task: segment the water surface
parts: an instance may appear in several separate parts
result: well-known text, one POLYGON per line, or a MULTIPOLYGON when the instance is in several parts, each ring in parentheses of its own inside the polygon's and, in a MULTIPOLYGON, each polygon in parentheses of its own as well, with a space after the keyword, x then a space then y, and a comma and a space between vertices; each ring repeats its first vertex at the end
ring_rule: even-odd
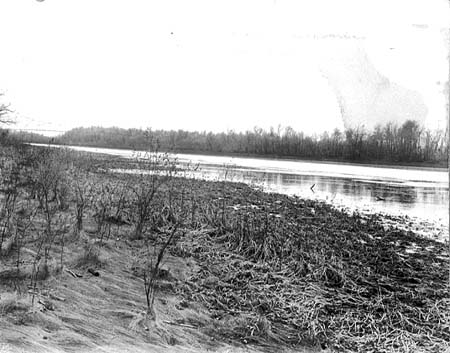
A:
MULTIPOLYGON (((188 163, 199 164, 199 169, 192 176, 216 180, 239 181, 259 186, 269 191, 326 201, 340 207, 366 212, 380 212, 396 216, 407 216, 420 220, 431 222, 447 227, 448 223, 448 175, 446 170, 414 167, 389 167, 370 165, 358 165, 342 163, 330 163, 258 158, 248 158, 187 154, 176 154, 179 163, 184 165, 188 163)), ((136 154, 131 150, 65 146, 80 151, 101 153, 131 158, 136 154)))

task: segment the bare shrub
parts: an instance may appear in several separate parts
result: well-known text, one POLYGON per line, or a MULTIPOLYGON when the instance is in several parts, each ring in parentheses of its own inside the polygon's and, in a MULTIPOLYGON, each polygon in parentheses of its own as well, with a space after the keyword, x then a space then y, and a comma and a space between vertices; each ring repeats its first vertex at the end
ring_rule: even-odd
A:
POLYGON ((95 201, 93 201, 94 217, 97 227, 96 231, 102 243, 105 236, 108 240, 111 235, 112 225, 117 225, 117 232, 120 226, 126 224, 130 224, 125 213, 126 206, 128 206, 129 200, 128 201, 129 196, 128 185, 116 180, 114 180, 107 183, 103 183, 94 192, 95 201))
POLYGON ((97 267, 102 267, 106 262, 107 261, 100 256, 100 251, 99 247, 93 244, 86 244, 84 247, 83 253, 75 260, 75 266, 78 267, 86 267, 90 266, 97 267))
POLYGON ((168 183, 176 174, 176 160, 172 159, 167 153, 149 152, 136 155, 136 162, 138 171, 136 183, 129 185, 133 198, 134 208, 133 212, 134 216, 134 226, 133 239, 141 239, 149 223, 153 220, 152 213, 158 211, 152 208, 154 200, 159 190, 163 185, 168 183))
POLYGON ((33 175, 32 175, 35 187, 34 191, 40 204, 40 207, 47 213, 56 207, 48 208, 54 204, 55 204, 63 211, 66 207, 68 192, 68 185, 65 171, 68 165, 64 151, 48 148, 44 148, 37 153, 34 165, 33 175))
POLYGON ((4 150, 4 154, 0 160, 0 179, 2 195, 0 195, 0 217, 1 221, 0 228, 1 235, 0 242, 0 247, 2 251, 7 253, 4 248, 8 249, 13 244, 2 244, 7 238, 14 237, 14 223, 17 200, 19 196, 20 172, 20 166, 14 158, 17 157, 17 153, 13 149, 4 150))
POLYGON ((92 188, 91 184, 88 180, 88 176, 81 170, 77 168, 73 168, 72 173, 73 177, 71 181, 74 196, 75 204, 75 223, 74 227, 75 233, 77 236, 82 229, 83 231, 83 220, 85 215, 86 209, 90 206, 92 199, 92 188))
MULTIPOLYGON (((45 221, 44 229, 38 232, 39 236, 38 246, 35 258, 33 262, 33 275, 31 279, 31 285, 35 288, 38 277, 36 275, 39 271, 40 266, 48 267, 48 262, 50 255, 50 251, 58 235, 63 236, 66 231, 67 221, 65 217, 57 216, 58 211, 66 208, 67 186, 67 178, 65 172, 67 165, 66 155, 64 151, 47 148, 37 152, 32 176, 34 180, 35 190, 34 190, 39 201, 39 210, 45 221), (44 264, 40 264, 43 255, 44 264)), ((64 244, 64 239, 62 239, 62 244, 64 244)), ((64 245, 62 245, 62 255, 64 245)))
POLYGON ((179 225, 178 222, 172 229, 169 234, 166 235, 164 242, 159 249, 153 248, 153 253, 148 246, 147 249, 147 253, 144 262, 143 274, 145 294, 146 296, 147 314, 153 317, 155 316, 154 309, 154 302, 155 298, 156 286, 160 271, 160 266, 162 262, 167 249, 172 243, 175 239, 179 225))

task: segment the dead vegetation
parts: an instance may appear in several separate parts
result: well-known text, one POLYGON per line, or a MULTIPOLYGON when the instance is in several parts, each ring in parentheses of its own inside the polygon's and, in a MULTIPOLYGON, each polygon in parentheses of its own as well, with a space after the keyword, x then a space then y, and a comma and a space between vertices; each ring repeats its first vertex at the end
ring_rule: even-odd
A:
MULTIPOLYGON (((230 185, 225 195, 228 205, 227 224, 198 233, 196 239, 190 242, 191 253, 199 262, 202 268, 184 293, 186 297, 206 304, 216 318, 224 323, 222 331, 242 341, 259 343, 273 341, 289 345, 318 345, 342 350, 361 351, 439 351, 450 343, 449 316, 450 308, 448 280, 448 254, 447 245, 419 237, 410 232, 384 228, 376 215, 367 218, 357 214, 349 216, 338 211, 325 204, 277 195, 265 194, 247 189, 243 186, 230 185), (240 188, 245 189, 245 196, 238 193, 240 188)), ((218 193, 222 185, 209 184, 211 194, 218 193)), ((215 215, 214 210, 207 210, 206 215, 215 215)), ((202 201, 210 207, 214 203, 202 201)))
MULTIPOLYGON (((200 330, 218 339, 270 347, 329 347, 339 351, 392 352, 441 351, 450 343, 448 284, 448 247, 405 230, 384 227, 378 216, 347 215, 325 204, 258 191, 241 184, 192 180, 179 177, 185 175, 167 155, 138 156, 134 161, 115 160, 108 157, 89 158, 84 154, 50 149, 20 148, 2 148, 0 211, 1 241, 0 275, 1 281, 0 310, 5 317, 15 311, 33 312, 37 307, 52 311, 45 301, 66 301, 57 294, 52 294, 50 283, 66 274, 74 284, 96 277, 114 284, 118 276, 128 276, 134 305, 140 305, 138 311, 127 302, 127 287, 118 284, 93 287, 89 303, 92 317, 100 315, 101 299, 107 293, 121 298, 116 310, 127 323, 125 328, 148 337, 164 336, 167 344, 178 342, 168 327, 176 327, 180 336, 183 330, 200 330), (164 315, 167 299, 179 301, 170 310, 189 313, 190 320, 175 321, 164 315), (174 274, 188 271, 173 266, 169 272, 165 263, 168 251, 172 260, 178 258, 180 267, 194 262, 188 277, 174 274), (120 175, 106 172, 118 165, 146 170, 146 174, 120 175), (205 306, 212 318, 194 319, 196 306, 205 306)), ((78 288, 89 299, 89 283, 78 288)), ((81 294, 71 289, 74 300, 81 294)))

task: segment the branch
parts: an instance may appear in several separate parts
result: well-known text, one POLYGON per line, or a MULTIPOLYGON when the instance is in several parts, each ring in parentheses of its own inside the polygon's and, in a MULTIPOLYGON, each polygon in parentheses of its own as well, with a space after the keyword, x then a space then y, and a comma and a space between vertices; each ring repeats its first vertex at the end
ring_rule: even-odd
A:
POLYGON ((15 122, 14 119, 10 118, 9 117, 8 115, 13 111, 9 109, 9 105, 1 104, 0 107, 0 124, 11 124, 15 122))

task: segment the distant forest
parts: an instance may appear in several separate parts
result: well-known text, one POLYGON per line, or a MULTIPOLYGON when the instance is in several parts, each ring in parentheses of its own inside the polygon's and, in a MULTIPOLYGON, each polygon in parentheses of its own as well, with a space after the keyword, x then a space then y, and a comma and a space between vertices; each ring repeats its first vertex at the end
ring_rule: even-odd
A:
MULTIPOLYGON (((202 132, 151 130, 94 127, 73 129, 52 139, 52 143, 59 144, 144 150, 156 146, 161 151, 218 154, 233 154, 254 156, 282 157, 315 160, 345 161, 367 163, 410 164, 420 164, 445 167, 447 165, 448 131, 426 129, 416 122, 409 120, 400 126, 391 123, 384 126, 378 126, 372 131, 367 131, 362 128, 347 129, 343 132, 336 129, 331 133, 310 136, 289 127, 266 130, 256 127, 252 131, 240 132, 229 131, 220 133, 202 132)), ((49 138, 35 134, 15 133, 25 141, 49 143, 49 138)))

